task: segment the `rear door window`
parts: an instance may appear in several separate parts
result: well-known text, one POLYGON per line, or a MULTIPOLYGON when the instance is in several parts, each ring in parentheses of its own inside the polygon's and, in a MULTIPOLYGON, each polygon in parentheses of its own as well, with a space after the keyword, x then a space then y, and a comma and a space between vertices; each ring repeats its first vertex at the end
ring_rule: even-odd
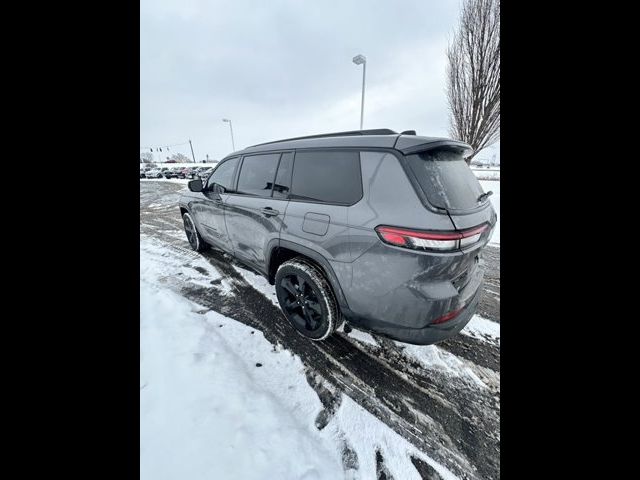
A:
POLYGON ((489 199, 486 199, 482 202, 478 202, 478 198, 483 192, 481 185, 459 152, 450 150, 435 150, 406 156, 410 166, 429 202, 435 207, 450 210, 468 210, 476 208, 489 199))
POLYGON ((291 191, 292 189, 291 199, 303 200, 317 202, 351 205, 362 199, 362 185, 360 165, 360 155, 358 151, 300 151, 295 153, 291 191))

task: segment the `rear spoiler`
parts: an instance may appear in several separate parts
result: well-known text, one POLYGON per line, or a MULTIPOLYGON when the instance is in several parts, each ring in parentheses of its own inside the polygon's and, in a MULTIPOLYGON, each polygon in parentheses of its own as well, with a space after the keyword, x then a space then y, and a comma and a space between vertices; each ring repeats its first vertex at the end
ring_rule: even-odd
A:
POLYGON ((474 151, 470 145, 460 141, 443 138, 437 138, 408 135, 399 135, 394 146, 394 148, 406 155, 418 153, 436 149, 443 149, 460 151, 463 157, 469 157, 474 151))

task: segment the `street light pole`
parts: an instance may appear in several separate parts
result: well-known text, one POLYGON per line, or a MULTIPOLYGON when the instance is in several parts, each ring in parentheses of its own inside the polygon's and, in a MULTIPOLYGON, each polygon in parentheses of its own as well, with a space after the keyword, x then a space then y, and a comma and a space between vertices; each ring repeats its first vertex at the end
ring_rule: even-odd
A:
POLYGON ((191 140, 189 138, 189 142, 192 155, 193 161, 195 164, 196 162, 195 157, 193 149, 191 140))
POLYGON ((365 90, 366 66, 366 57, 360 54, 353 58, 353 63, 357 65, 363 64, 363 71, 362 90, 361 107, 360 130, 364 129, 363 128, 363 114, 364 110, 365 90))
POLYGON ((235 151, 235 147, 233 134, 232 123, 230 119, 225 119, 227 118, 221 120, 224 122, 229 123, 231 136, 232 144, 233 151, 235 151))

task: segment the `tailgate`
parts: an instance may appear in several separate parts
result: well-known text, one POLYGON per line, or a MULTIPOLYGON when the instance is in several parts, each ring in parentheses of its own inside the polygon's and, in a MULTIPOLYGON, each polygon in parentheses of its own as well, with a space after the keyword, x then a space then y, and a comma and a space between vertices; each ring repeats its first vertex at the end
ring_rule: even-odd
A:
POLYGON ((497 218, 489 197, 485 195, 480 183, 464 160, 462 150, 446 146, 415 153, 406 156, 407 162, 427 200, 434 207, 447 212, 456 229, 460 231, 486 224, 491 225, 486 235, 490 234, 496 222, 497 218))

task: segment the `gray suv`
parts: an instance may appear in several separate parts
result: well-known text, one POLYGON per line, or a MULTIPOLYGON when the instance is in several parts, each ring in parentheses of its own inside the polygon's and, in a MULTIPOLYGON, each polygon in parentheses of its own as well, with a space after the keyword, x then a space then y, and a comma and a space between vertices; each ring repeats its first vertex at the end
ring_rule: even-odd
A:
POLYGON ((264 275, 275 288, 282 312, 299 333, 313 340, 325 340, 342 321, 411 344, 432 344, 458 333, 468 322, 476 309, 484 273, 478 262, 481 250, 488 242, 497 219, 488 197, 463 159, 472 151, 467 144, 449 139, 418 136, 412 131, 399 134, 385 128, 303 137, 255 145, 230 155, 221 161, 205 183, 194 179, 178 202, 190 246, 198 252, 210 246, 222 250, 264 275))

